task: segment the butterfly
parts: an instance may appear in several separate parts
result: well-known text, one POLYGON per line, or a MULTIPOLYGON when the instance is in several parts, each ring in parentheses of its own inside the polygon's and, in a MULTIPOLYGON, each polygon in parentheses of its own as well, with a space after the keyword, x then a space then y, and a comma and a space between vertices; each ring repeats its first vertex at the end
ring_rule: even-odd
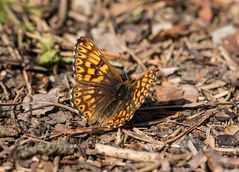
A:
POLYGON ((128 81, 130 80, 123 81, 119 73, 109 62, 103 55, 101 52, 91 40, 85 37, 79 37, 75 46, 75 53, 73 61, 73 70, 77 83, 72 92, 72 104, 87 120, 90 125, 95 124, 100 126, 117 127, 123 125, 127 121, 131 119, 136 111, 144 101, 147 96, 150 92, 155 82, 156 74, 156 70, 151 70, 135 81, 128 81))

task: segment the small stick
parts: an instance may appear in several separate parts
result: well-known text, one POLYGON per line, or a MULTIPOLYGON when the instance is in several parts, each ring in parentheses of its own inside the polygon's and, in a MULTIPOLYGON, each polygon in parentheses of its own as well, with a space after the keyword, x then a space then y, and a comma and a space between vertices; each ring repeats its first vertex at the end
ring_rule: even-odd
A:
POLYGON ((18 103, 0 103, 0 106, 15 106, 21 104, 20 102, 18 103))
POLYGON ((30 95, 32 94, 32 90, 31 83, 29 81, 29 77, 27 72, 24 68, 23 71, 22 70, 24 78, 28 92, 29 96, 30 95))
POLYGON ((111 146, 107 145, 100 144, 96 144, 95 147, 96 151, 97 149, 98 154, 102 154, 108 156, 124 159, 132 160, 137 161, 151 162, 158 161, 162 160, 162 159, 159 153, 152 153, 144 151, 136 151, 128 149, 124 149, 111 146))
POLYGON ((200 125, 206 120, 215 114, 213 111, 216 109, 211 109, 213 110, 209 110, 207 114, 205 115, 191 127, 189 129, 173 138, 166 141, 165 143, 167 144, 171 144, 185 135, 189 134, 191 132, 200 125))
POLYGON ((159 171, 157 169, 161 166, 162 162, 163 161, 157 161, 155 162, 154 162, 151 164, 147 166, 145 166, 145 167, 138 170, 136 171, 140 172, 142 172, 155 171, 153 170, 159 171))
POLYGON ((134 131, 138 133, 134 133, 130 131, 123 129, 122 130, 123 133, 128 135, 136 139, 146 142, 153 144, 161 149, 165 146, 162 142, 158 141, 147 135, 138 129, 137 128, 133 128, 134 131))
POLYGON ((104 50, 101 51, 104 56, 108 58, 106 59, 113 59, 111 60, 116 59, 121 59, 119 58, 127 59, 127 57, 128 56, 122 55, 122 53, 119 54, 113 53, 109 51, 102 51, 104 50))
MULTIPOLYGON (((60 103, 54 102, 30 102, 27 104, 46 104, 46 106, 50 106, 48 105, 53 106, 60 107, 70 111, 70 112, 77 113, 79 112, 75 109, 66 105, 60 103)), ((32 110, 34 109, 32 109, 28 111, 25 112, 28 112, 32 110)), ((44 106, 45 105, 41 106, 44 107, 44 106)), ((36 108, 39 109, 39 108, 40 107, 36 108)), ((23 104, 22 102, 21 104, 23 104)))
POLYGON ((66 20, 67 16, 68 8, 68 4, 69 4, 68 0, 60 0, 58 5, 59 5, 58 15, 57 17, 57 21, 53 23, 52 21, 51 26, 55 29, 60 29, 64 24, 66 20))
POLYGON ((66 130, 65 129, 64 134, 71 134, 69 135, 76 134, 80 134, 95 133, 106 132, 114 130, 114 128, 104 127, 86 127, 88 128, 84 128, 74 129, 66 130))
POLYGON ((9 95, 6 87, 2 81, 0 81, 0 84, 2 88, 4 93, 6 96, 6 100, 9 100, 9 95))
MULTIPOLYGON (((14 106, 12 106, 11 109, 11 117, 14 123, 14 125, 18 126, 17 125, 17 123, 14 111, 14 106)), ((14 103, 12 104, 16 103, 17 100, 24 89, 24 87, 23 87, 19 90, 21 91, 18 91, 12 103, 14 103)))
POLYGON ((102 133, 100 134, 107 132, 115 130, 115 128, 103 127, 86 127, 86 128, 70 129, 69 130, 67 129, 60 133, 57 133, 49 136, 48 139, 49 140, 50 140, 57 137, 64 135, 77 135, 90 134, 88 133, 93 134, 97 134, 102 133))

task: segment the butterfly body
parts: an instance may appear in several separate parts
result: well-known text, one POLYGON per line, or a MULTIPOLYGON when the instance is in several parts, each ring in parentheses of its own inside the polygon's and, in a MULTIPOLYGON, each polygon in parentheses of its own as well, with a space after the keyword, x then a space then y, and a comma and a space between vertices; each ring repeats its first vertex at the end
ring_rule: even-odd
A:
POLYGON ((132 118, 135 112, 143 102, 145 98, 150 91, 150 89, 153 85, 156 74, 156 71, 152 70, 142 76, 134 82, 127 81, 123 81, 120 76, 118 71, 114 68, 102 54, 92 41, 84 37, 80 37, 77 41, 75 48, 75 55, 73 64, 73 68, 75 75, 75 77, 78 83, 74 88, 72 94, 72 101, 75 108, 87 119, 89 124, 94 124, 102 126, 116 127, 121 125, 132 118))
POLYGON ((119 85, 117 90, 115 94, 115 98, 118 100, 122 100, 126 97, 129 92, 129 83, 127 82, 119 85))

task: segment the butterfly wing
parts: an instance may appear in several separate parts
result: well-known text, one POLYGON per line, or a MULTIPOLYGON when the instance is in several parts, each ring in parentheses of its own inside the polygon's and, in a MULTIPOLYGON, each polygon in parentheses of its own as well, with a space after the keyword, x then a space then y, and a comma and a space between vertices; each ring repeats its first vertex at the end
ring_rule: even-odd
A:
POLYGON ((155 80, 156 76, 156 70, 151 70, 135 81, 133 83, 129 90, 129 96, 126 97, 121 103, 112 116, 107 120, 106 119, 102 125, 102 126, 107 125, 107 126, 116 127, 121 125, 132 118, 135 112, 140 106, 144 101, 147 96, 151 90, 155 80))
POLYGON ((75 47, 75 56, 73 64, 73 66, 75 73, 76 80, 82 83, 94 83, 107 86, 112 88, 112 86, 114 87, 116 83, 117 84, 122 83, 122 80, 118 72, 108 61, 102 54, 92 41, 89 39, 84 37, 80 37, 77 41, 77 43, 75 47))
POLYGON ((123 82, 118 72, 108 61, 102 54, 92 41, 84 37, 80 37, 77 41, 75 48, 75 55, 73 64, 73 68, 75 75, 75 77, 78 83, 74 88, 72 94, 72 101, 74 105, 87 120, 91 124, 98 122, 102 120, 104 114, 101 112, 104 112, 110 102, 114 99, 114 95, 117 90, 117 86, 123 82))

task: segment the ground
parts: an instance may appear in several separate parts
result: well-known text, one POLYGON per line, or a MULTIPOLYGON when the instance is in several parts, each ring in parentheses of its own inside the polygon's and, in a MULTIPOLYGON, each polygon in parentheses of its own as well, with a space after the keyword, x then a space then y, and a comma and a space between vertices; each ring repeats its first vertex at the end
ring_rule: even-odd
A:
POLYGON ((239 167, 239 105, 239 52, 239 0, 191 0, 187 1, 173 0, 151 1, 142 0, 134 1, 99 1, 95 0, 83 1, 77 0, 73 1, 65 0, 56 1, 2 0, 0 4, 0 117, 0 171, 134 171, 237 171, 239 167), (72 63, 74 48, 76 41, 80 36, 88 37, 98 46, 102 53, 117 70, 125 81, 128 77, 132 82, 151 69, 158 69, 157 80, 154 89, 134 115, 132 119, 120 127, 114 128, 91 126, 70 104, 71 90, 79 82, 73 77, 72 63))

